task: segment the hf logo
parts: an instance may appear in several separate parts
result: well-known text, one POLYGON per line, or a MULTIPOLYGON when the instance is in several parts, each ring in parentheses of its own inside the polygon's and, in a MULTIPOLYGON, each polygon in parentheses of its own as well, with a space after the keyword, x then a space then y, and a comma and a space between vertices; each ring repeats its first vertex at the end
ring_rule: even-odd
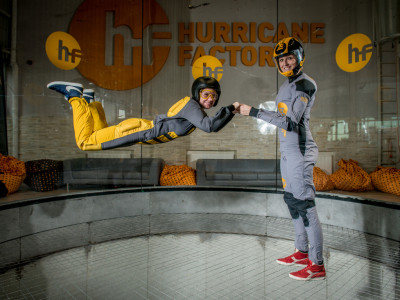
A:
POLYGON ((212 77, 220 81, 223 75, 223 68, 221 63, 220 60, 212 56, 203 56, 199 58, 193 63, 192 70, 192 74, 195 80, 196 78, 203 76, 207 76, 212 77))
POLYGON ((55 66, 63 70, 70 70, 76 67, 80 63, 82 56, 81 48, 77 41, 70 35, 64 32, 54 32, 47 38, 46 45, 46 52, 49 59, 55 66))
POLYGON ((106 89, 117 90, 127 90, 136 88, 149 81, 160 72, 167 60, 170 50, 170 46, 159 46, 159 39, 172 39, 172 32, 157 32, 149 26, 157 24, 159 29, 164 25, 169 24, 169 19, 161 6, 154 0, 84 0, 75 13, 70 25, 69 32, 80 44, 84 56, 77 69, 83 76, 98 86, 106 89), (154 44, 150 49, 142 50, 142 44, 147 45, 147 41, 142 39, 151 39, 154 44), (149 27, 150 37, 143 37, 143 31, 149 27))
POLYGON ((353 34, 342 41, 338 47, 336 53, 336 61, 338 65, 343 71, 350 72, 355 72, 361 70, 369 61, 372 55, 373 49, 373 44, 367 36, 363 34, 353 34))

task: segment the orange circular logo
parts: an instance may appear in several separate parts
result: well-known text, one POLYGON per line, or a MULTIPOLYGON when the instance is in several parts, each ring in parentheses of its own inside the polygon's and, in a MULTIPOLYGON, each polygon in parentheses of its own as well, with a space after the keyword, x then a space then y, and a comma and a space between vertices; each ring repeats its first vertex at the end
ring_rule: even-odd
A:
MULTIPOLYGON (((69 32, 78 42, 84 55, 77 69, 83 76, 98 86, 106 89, 117 90, 127 90, 136 88, 149 81, 162 69, 169 55, 170 46, 152 46, 152 61, 150 65, 143 65, 142 33, 145 28, 153 24, 169 24, 168 18, 160 5, 154 0, 143 1, 139 0, 85 0, 76 12, 71 22, 69 32)), ((171 32, 153 32, 153 39, 162 38, 171 38, 171 32)))
POLYGON ((82 55, 81 54, 81 49, 79 44, 73 37, 67 33, 58 31, 53 33, 47 38, 46 43, 46 52, 49 59, 55 66, 61 69, 66 70, 70 70, 76 67, 80 63, 82 55))
POLYGON ((288 109, 287 105, 285 103, 281 102, 278 105, 278 110, 281 114, 282 116, 286 116, 288 109))
POLYGON ((212 56, 206 55, 208 56, 203 56, 199 58, 193 63, 192 72, 194 79, 196 79, 202 76, 207 76, 212 77, 219 81, 220 81, 223 75, 223 68, 221 63, 220 60, 212 56))
POLYGON ((363 34, 352 34, 343 40, 338 47, 336 51, 336 61, 338 65, 343 71, 350 72, 355 72, 360 70, 366 66, 372 56, 373 48, 374 45, 369 38, 369 37, 363 34))

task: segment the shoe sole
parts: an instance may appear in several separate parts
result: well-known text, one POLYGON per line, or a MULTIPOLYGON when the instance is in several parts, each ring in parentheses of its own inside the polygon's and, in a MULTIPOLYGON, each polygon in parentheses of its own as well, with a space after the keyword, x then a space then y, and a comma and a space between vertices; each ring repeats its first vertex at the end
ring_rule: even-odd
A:
POLYGON ((290 274, 289 273, 289 277, 294 279, 303 281, 316 280, 322 280, 326 279, 326 275, 325 277, 316 277, 306 278, 302 278, 296 277, 290 274))
POLYGON ((83 85, 78 83, 74 83, 61 81, 54 81, 56 82, 52 82, 47 85, 47 88, 49 88, 55 85, 65 85, 77 87, 83 88, 83 85))

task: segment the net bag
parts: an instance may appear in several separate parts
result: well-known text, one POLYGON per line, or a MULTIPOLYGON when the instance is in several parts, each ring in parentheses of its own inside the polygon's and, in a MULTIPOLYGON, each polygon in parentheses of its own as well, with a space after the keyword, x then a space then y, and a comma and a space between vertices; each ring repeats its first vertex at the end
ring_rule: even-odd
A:
POLYGON ((7 195, 11 194, 17 191, 21 185, 26 175, 25 163, 11 156, 7 156, 0 154, 0 180, 5 186, 8 191, 7 195))
POLYGON ((333 173, 330 178, 334 184, 335 189, 343 190, 348 191, 354 192, 371 191, 375 189, 372 185, 371 177, 359 166, 357 161, 350 159, 348 161, 341 159, 338 163, 340 169, 333 173))
POLYGON ((25 185, 26 184, 32 189, 39 192, 52 191, 63 185, 63 162, 54 160, 46 159, 41 160, 29 161, 25 163, 27 176, 24 181, 25 185))
POLYGON ((400 195, 400 170, 393 167, 386 167, 378 166, 370 175, 372 182, 373 186, 380 191, 397 195, 400 195))
POLYGON ((163 170, 160 177, 160 186, 175 186, 192 185, 196 185, 195 170, 187 165, 182 165, 178 166, 174 165, 166 165, 163 170))
POLYGON ((319 191, 333 190, 334 189, 334 185, 329 176, 318 167, 314 167, 313 172, 313 180, 316 190, 319 191))

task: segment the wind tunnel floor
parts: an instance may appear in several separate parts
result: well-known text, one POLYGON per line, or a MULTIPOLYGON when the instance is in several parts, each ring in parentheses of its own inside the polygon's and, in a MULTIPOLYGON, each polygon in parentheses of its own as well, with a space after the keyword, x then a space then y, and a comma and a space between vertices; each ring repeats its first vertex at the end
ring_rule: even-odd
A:
POLYGON ((74 248, 23 262, 10 269, 0 269, 0 299, 194 299, 400 299, 400 273, 399 242, 356 231, 333 226, 323 225, 325 247, 324 256, 327 275, 326 280, 310 281, 297 281, 288 277, 289 272, 300 269, 295 266, 283 266, 276 263, 275 259, 292 254, 293 248, 293 228, 291 220, 279 218, 268 218, 269 233, 265 236, 218 233, 187 233, 143 236, 110 241, 83 247, 74 248))

